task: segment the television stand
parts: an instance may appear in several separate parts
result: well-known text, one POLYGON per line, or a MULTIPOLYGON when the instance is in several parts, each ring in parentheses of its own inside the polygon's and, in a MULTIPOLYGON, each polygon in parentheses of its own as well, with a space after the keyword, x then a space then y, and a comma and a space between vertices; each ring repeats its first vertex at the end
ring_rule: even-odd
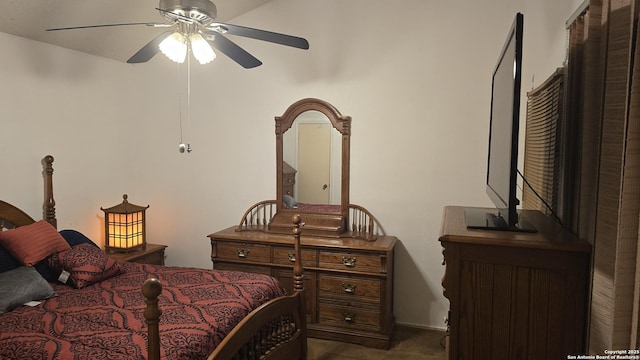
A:
MULTIPOLYGON (((548 360, 567 359, 569 355, 586 353, 586 343, 591 251, 589 243, 575 236, 564 229, 550 217, 539 211, 522 209, 522 214, 537 229, 536 233, 470 230, 465 225, 465 207, 447 206, 444 210, 439 240, 443 248, 444 263, 443 294, 449 301, 447 359, 500 360, 525 359, 548 360)), ((486 212, 494 209, 482 209, 486 212)))
POLYGON ((465 211, 465 222, 468 229, 491 230, 505 231, 520 232, 533 233, 537 232, 534 226, 523 217, 521 213, 518 214, 519 220, 515 226, 509 226, 496 208, 495 210, 482 208, 467 208, 465 211))

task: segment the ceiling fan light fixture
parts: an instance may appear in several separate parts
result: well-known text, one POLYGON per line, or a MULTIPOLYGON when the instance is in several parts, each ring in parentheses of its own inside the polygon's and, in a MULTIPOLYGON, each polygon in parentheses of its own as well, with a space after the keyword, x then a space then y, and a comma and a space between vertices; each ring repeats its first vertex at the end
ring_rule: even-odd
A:
POLYGON ((197 59, 199 63, 203 65, 213 61, 216 57, 215 53, 208 42, 198 33, 192 33, 189 38, 193 55, 197 59))
POLYGON ((224 23, 214 22, 218 11, 212 0, 158 0, 159 4, 156 10, 168 21, 164 23, 135 22, 127 23, 114 23, 46 29, 49 31, 143 25, 155 27, 170 27, 174 29, 164 31, 154 37, 126 61, 131 64, 143 63, 152 59, 160 51, 171 60, 178 63, 184 63, 190 51, 202 65, 211 62, 216 56, 213 48, 230 58, 238 64, 247 69, 259 66, 263 63, 231 40, 226 38, 225 34, 233 35, 306 50, 310 48, 307 39, 243 26, 224 23))
POLYGON ((179 32, 174 32, 173 34, 166 38, 159 44, 159 48, 161 52, 171 60, 178 63, 183 63, 186 57, 187 53, 187 45, 185 36, 179 32))

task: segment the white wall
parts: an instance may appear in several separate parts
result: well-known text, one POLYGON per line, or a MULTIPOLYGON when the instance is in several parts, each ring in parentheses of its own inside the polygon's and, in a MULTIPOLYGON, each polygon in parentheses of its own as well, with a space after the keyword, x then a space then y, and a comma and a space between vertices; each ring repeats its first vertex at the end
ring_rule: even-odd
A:
POLYGON ((444 205, 490 206, 484 187, 491 72, 516 11, 525 13, 524 90, 540 84, 564 59, 565 41, 564 22, 581 1, 533 0, 451 1, 441 2, 418 0, 377 1, 365 0, 275 0, 231 22, 307 37, 312 49, 303 51, 241 38, 236 41, 265 63, 257 69, 245 70, 220 54, 212 64, 192 67, 191 126, 185 126, 185 138, 195 150, 190 154, 178 154, 179 116, 176 66, 159 56, 146 64, 130 65, 1 34, 0 79, 0 120, 2 124, 0 148, 4 170, 0 180, 0 198, 18 205, 38 219, 42 211, 41 158, 48 153, 55 156, 54 188, 60 228, 76 228, 102 243, 102 207, 116 205, 125 192, 133 204, 148 205, 149 242, 169 244, 167 264, 210 268, 208 234, 236 224, 245 210, 255 202, 275 197, 275 155, 274 116, 281 115, 289 104, 307 96, 327 100, 352 119, 351 202, 367 207, 380 220, 386 232, 400 238, 395 260, 395 315, 399 323, 441 328, 448 306, 441 289, 441 249, 437 239, 444 205))

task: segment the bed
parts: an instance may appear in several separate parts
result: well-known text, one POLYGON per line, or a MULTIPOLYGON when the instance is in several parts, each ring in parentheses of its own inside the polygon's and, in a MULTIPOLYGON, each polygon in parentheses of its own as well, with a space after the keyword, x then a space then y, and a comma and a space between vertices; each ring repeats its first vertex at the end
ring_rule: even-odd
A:
MULTIPOLYGON (((43 159, 45 184, 44 219, 37 221, 13 205, 0 200, 0 271, 0 359, 292 359, 306 359, 306 328, 303 305, 302 265, 294 264, 294 291, 290 296, 274 278, 260 274, 132 263, 120 263, 106 256, 93 242, 74 230, 58 231, 52 187, 53 157, 48 156, 43 159), (11 292, 11 282, 22 290, 11 292), (35 300, 30 306, 20 305, 29 300, 35 300)), ((298 253, 301 221, 300 216, 293 216, 292 240, 298 253)))

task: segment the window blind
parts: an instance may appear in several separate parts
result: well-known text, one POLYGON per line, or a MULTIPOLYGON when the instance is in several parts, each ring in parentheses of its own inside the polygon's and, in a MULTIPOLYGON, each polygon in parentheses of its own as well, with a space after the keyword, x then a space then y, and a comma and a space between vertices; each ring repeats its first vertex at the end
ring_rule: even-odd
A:
POLYGON ((564 134, 563 130, 564 112, 563 98, 564 90, 564 68, 559 68, 541 85, 527 93, 527 106, 525 140, 524 163, 523 208, 539 210, 547 214, 558 213, 560 204, 559 198, 564 156, 564 134))

